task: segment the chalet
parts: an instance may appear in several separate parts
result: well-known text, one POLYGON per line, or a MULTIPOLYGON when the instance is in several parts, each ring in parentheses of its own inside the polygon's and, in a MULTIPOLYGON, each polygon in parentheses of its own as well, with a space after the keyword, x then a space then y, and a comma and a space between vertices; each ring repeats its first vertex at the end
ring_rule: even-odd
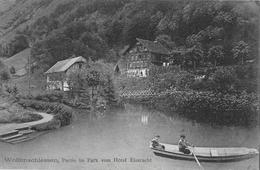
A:
POLYGON ((59 61, 54 65, 47 71, 45 72, 47 79, 47 89, 50 90, 56 90, 69 91, 68 79, 68 75, 76 70, 77 70, 81 69, 84 64, 86 63, 86 59, 80 56, 78 57, 72 58, 60 61, 59 61))
POLYGON ((186 49, 182 47, 177 48, 174 50, 170 50, 165 47, 159 42, 155 41, 151 41, 138 38, 137 37, 137 42, 134 47, 125 46, 122 51, 118 52, 121 57, 114 69, 116 75, 121 74, 119 75, 124 75, 128 77, 147 77, 149 74, 150 69, 152 65, 166 67, 170 65, 177 64, 177 65, 185 58, 184 56, 192 50, 190 49, 186 49))
POLYGON ((168 60, 166 59, 170 57, 170 51, 166 48, 160 43, 156 41, 153 41, 145 40, 137 38, 137 42, 135 46, 129 49, 125 55, 126 61, 126 73, 128 77, 147 77, 149 73, 149 68, 151 64, 153 64, 159 66, 168 66, 169 64, 168 60))

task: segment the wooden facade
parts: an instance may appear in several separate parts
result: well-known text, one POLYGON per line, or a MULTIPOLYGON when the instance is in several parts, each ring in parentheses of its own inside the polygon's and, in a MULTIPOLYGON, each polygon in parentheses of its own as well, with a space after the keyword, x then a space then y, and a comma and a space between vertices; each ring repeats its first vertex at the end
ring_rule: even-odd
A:
POLYGON ((86 60, 82 57, 78 57, 70 59, 69 59, 57 62, 54 66, 53 66, 45 73, 47 78, 47 89, 50 90, 55 90, 68 91, 70 90, 68 80, 69 75, 74 72, 79 70, 83 67, 86 62, 86 60))
POLYGON ((168 59, 170 55, 170 52, 158 42, 155 42, 147 40, 137 39, 138 41, 134 47, 128 50, 129 51, 125 54, 126 64, 126 71, 127 77, 147 77, 149 74, 149 67, 154 64, 154 65, 163 66, 168 66, 169 64, 168 59))

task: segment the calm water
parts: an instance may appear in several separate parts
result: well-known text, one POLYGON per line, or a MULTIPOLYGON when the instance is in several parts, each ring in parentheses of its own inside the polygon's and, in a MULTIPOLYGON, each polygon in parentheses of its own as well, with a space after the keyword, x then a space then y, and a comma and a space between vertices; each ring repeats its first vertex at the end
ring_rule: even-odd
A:
MULTIPOLYGON (((179 134, 185 133, 189 141, 198 146, 234 146, 257 147, 259 143, 259 128, 224 127, 218 128, 198 124, 176 118, 169 118, 159 112, 153 111, 149 111, 139 106, 127 105, 125 110, 102 117, 95 117, 83 114, 71 125, 51 132, 31 141, 14 145, 4 143, 0 143, 1 152, 0 155, 0 168, 20 168, 59 169, 103 169, 112 170, 131 169, 136 170, 141 169, 161 170, 184 169, 199 169, 195 161, 188 161, 163 158, 154 155, 148 147, 149 141, 153 136, 159 134, 162 142, 171 143, 177 143, 179 134), (60 162, 45 163, 25 162, 18 161, 14 162, 8 162, 4 159, 8 157, 15 158, 29 158, 27 159, 40 158, 56 159, 60 162), (151 162, 142 163, 118 162, 113 162, 114 158, 120 158, 129 160, 130 157, 151 160, 151 162), (101 162, 101 159, 111 160, 112 162, 101 162), (78 159, 84 159, 86 162, 79 162, 78 159)), ((233 170, 243 170, 248 169, 253 170, 257 170, 259 166, 259 156, 255 158, 238 162, 226 163, 202 163, 203 167, 208 170, 222 169, 233 170)))

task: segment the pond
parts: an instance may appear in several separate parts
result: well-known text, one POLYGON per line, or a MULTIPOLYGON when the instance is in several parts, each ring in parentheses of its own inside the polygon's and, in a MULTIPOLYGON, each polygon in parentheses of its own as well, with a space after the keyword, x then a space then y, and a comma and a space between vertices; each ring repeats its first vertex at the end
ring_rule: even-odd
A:
MULTIPOLYGON (((217 146, 222 147, 229 146, 258 147, 259 141, 259 127, 250 128, 234 127, 213 127, 196 123, 178 118, 170 118, 159 112, 145 109, 141 106, 131 105, 126 105, 125 109, 121 110, 98 117, 83 113, 78 116, 78 119, 69 126, 53 131, 31 141, 14 145, 4 143, 0 143, 1 152, 0 155, 0 168, 25 168, 54 169, 108 169, 115 170, 128 169, 141 170, 145 169, 158 170, 187 169, 200 169, 195 161, 177 160, 159 157, 154 155, 149 148, 149 140, 155 135, 160 134, 162 142, 171 143, 177 143, 180 134, 185 133, 188 140, 197 146, 217 146), (132 158, 132 162, 128 161, 132 158), (144 162, 137 162, 140 160, 144 162)), ((257 157, 239 162, 221 163, 201 163, 204 168, 208 170, 222 169, 233 170, 258 169, 259 165, 259 155, 257 157)))

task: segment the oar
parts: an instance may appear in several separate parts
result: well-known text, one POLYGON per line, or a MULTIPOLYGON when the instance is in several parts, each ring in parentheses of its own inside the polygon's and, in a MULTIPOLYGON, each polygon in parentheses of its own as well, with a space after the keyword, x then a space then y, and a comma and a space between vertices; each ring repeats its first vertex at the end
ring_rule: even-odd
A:
POLYGON ((200 168, 202 168, 204 170, 204 169, 201 165, 198 159, 197 158, 197 157, 194 152, 194 146, 193 148, 193 152, 190 148, 190 150, 194 157, 196 161, 200 168))

